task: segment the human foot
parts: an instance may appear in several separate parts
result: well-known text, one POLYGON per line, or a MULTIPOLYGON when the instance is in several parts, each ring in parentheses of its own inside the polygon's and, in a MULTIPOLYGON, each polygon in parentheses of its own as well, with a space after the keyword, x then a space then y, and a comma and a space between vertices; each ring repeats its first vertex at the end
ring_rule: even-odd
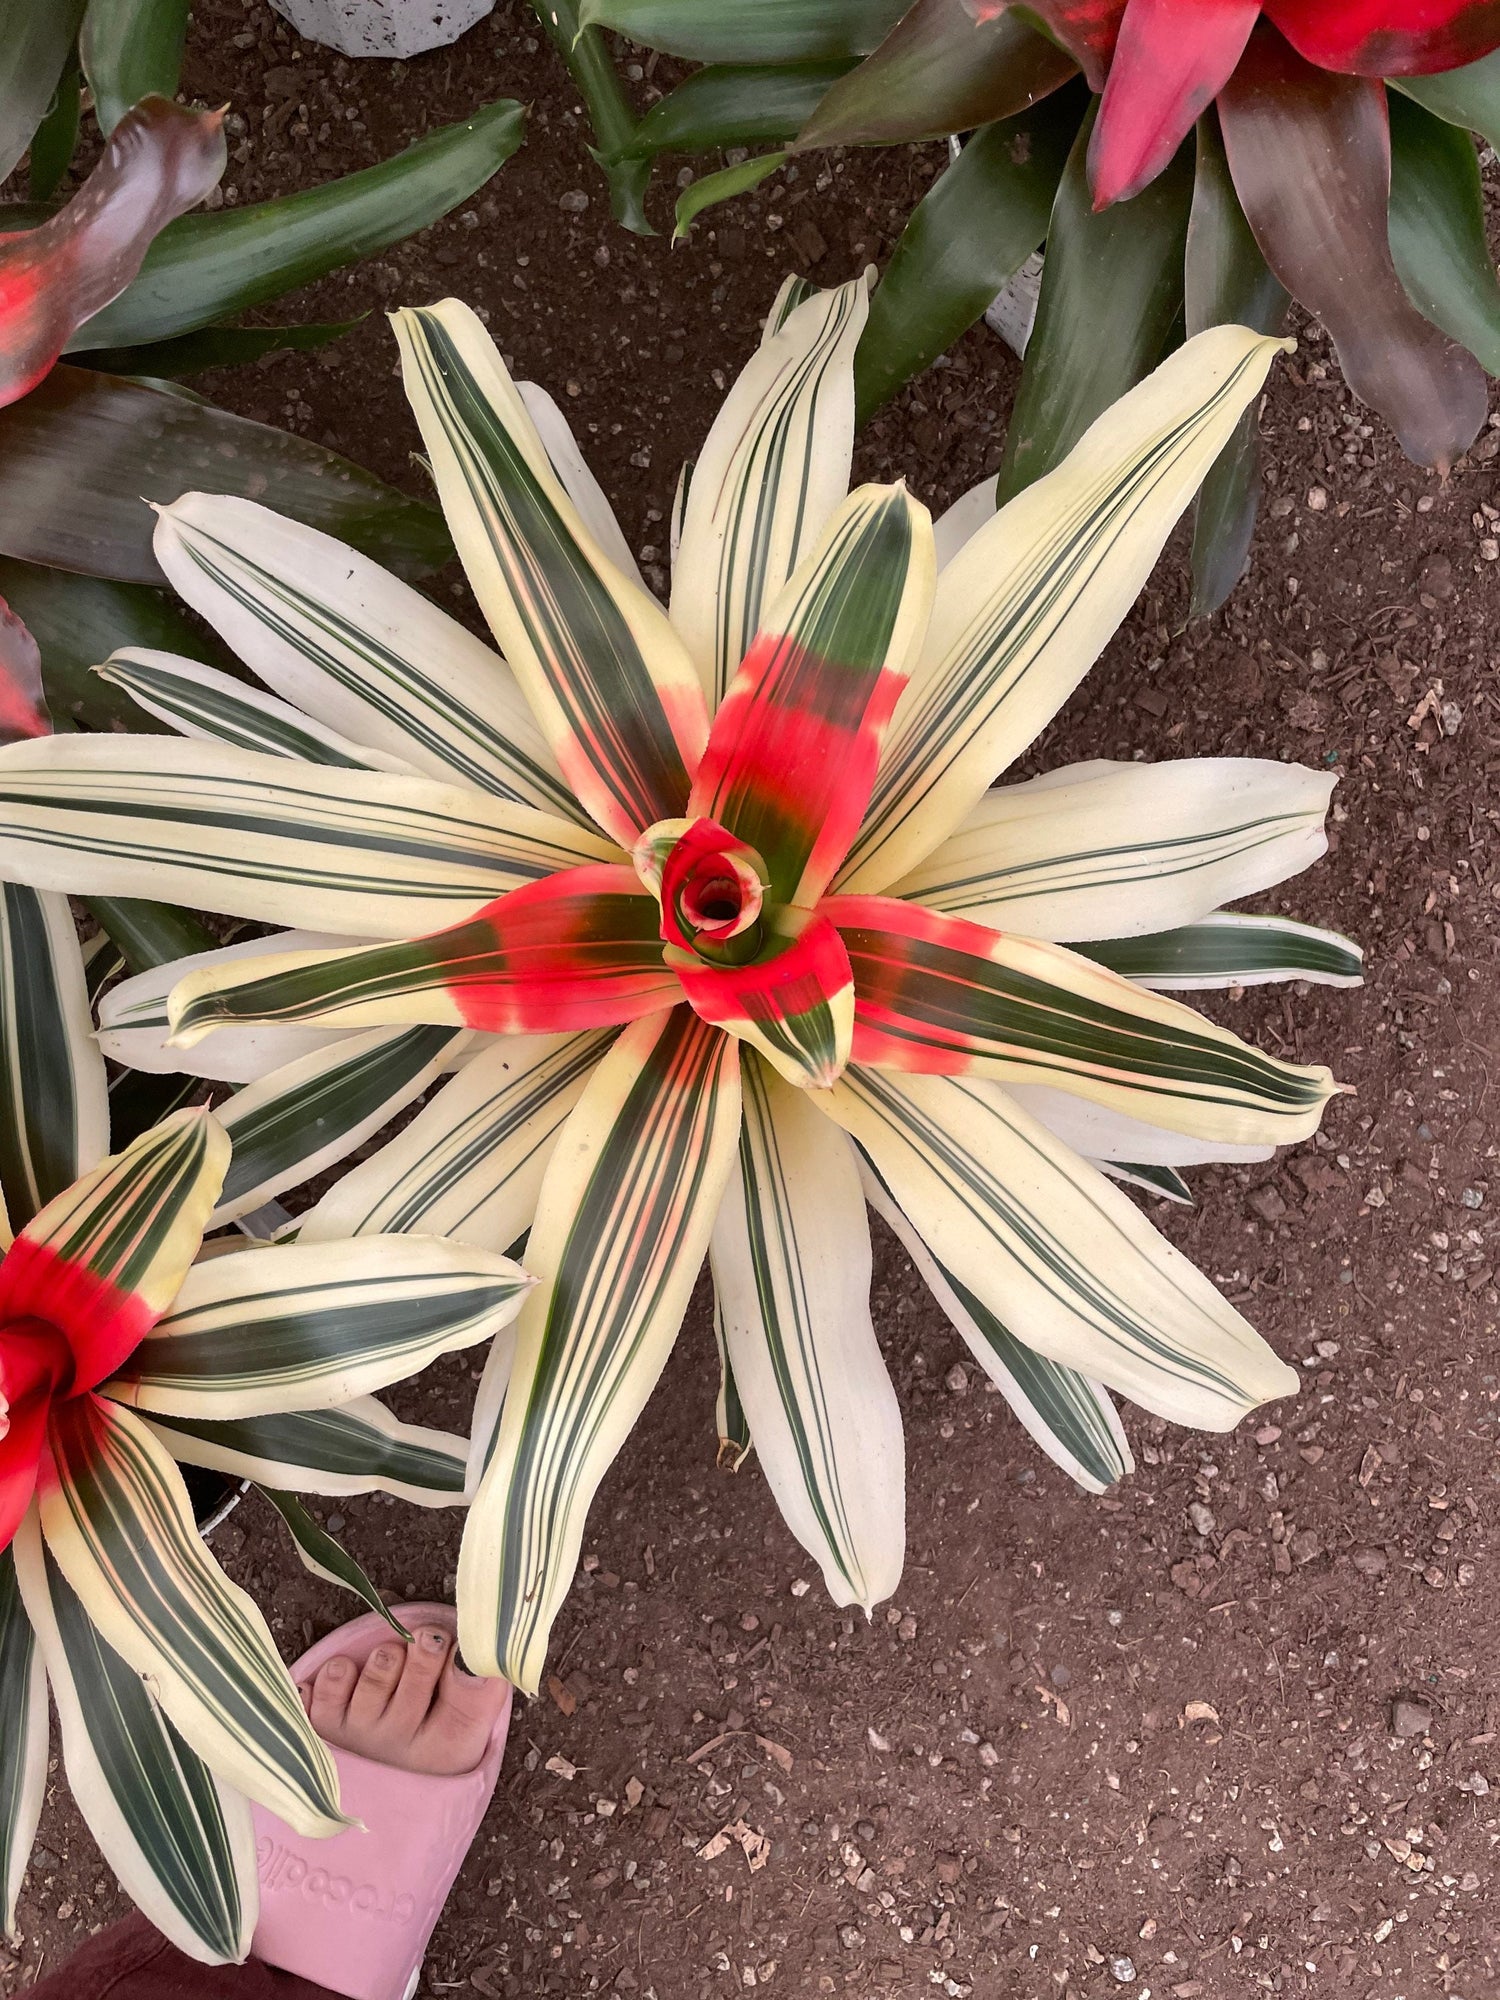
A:
POLYGON ((326 1660, 298 1690, 315 1731, 328 1743, 384 1765, 430 1775, 451 1776, 472 1771, 481 1760, 509 1691, 504 1682, 473 1678, 460 1669, 452 1634, 435 1624, 417 1624, 409 1645, 392 1636, 375 1646, 362 1663, 341 1654, 326 1660))

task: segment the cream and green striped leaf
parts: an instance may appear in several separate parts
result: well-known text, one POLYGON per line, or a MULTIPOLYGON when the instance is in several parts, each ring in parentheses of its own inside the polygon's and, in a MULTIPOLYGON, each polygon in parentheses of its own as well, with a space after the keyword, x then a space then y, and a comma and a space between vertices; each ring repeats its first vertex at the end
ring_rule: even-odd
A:
POLYGON ((401 937, 463 919, 508 890, 575 864, 620 858, 600 836, 547 813, 427 779, 395 773, 336 770, 220 745, 163 737, 69 735, 16 743, 0 754, 0 853, 35 886, 96 895, 153 898, 276 923, 290 920, 350 936, 401 937))
POLYGON ((741 1112, 737 1044, 680 1007, 628 1026, 600 1064, 559 1139, 544 1181, 526 1255, 540 1281, 517 1321, 517 1352, 495 1444, 467 1520, 460 1558, 458 1597, 462 1651, 471 1670, 504 1676, 528 1692, 539 1686, 551 1624, 575 1571, 585 1518, 598 1485, 664 1367, 708 1244, 715 1213, 734 1163, 741 1112))
POLYGON ((286 1189, 303 1184, 352 1152, 431 1086, 468 1034, 443 1028, 370 1029, 303 1056, 246 1087, 219 1109, 234 1150, 210 1228, 230 1223, 286 1189))
POLYGON ((711 713, 718 706, 775 597, 813 547, 848 490, 855 421, 853 356, 868 313, 868 285, 862 276, 830 291, 797 293, 794 280, 784 287, 770 316, 760 349, 738 377, 708 434, 687 493, 673 575, 672 616, 702 677, 711 713))
POLYGON ((45 1791, 48 1754, 47 1702, 43 1664, 17 1581, 14 1550, 0 1551, 0 1929, 13 1941, 16 1935, 16 1903, 34 1840, 45 1791))
POLYGON ((605 493, 583 455, 561 408, 546 389, 534 382, 520 380, 514 385, 545 449, 552 468, 586 528, 604 554, 628 578, 644 590, 646 586, 634 556, 605 493))
POLYGON ((1006 1095, 1077 1154, 1093 1162, 1176 1168, 1222 1162, 1253 1163, 1272 1158, 1276 1148, 1270 1143, 1238 1145, 1181 1133, 1070 1090, 1039 1083, 1008 1083, 1006 1095))
POLYGON ((124 980, 103 995, 98 1006, 98 1043, 103 1054, 124 1067, 154 1074, 187 1073, 212 1080, 240 1084, 251 1083, 303 1057, 348 1039, 348 1031, 297 1025, 231 1024, 188 1052, 172 1045, 168 996, 180 981, 193 972, 298 950, 339 950, 357 941, 329 932, 283 930, 158 965, 124 980))
POLYGON ((430 308, 400 311, 394 317, 407 394, 424 438, 449 527, 477 597, 571 789, 598 825, 627 847, 644 828, 684 810, 691 771, 707 736, 707 713, 691 659, 659 604, 609 560, 569 499, 493 342, 469 307, 450 299, 430 308))
POLYGON ((100 678, 127 691, 141 708, 183 736, 336 768, 396 770, 410 774, 414 766, 403 760, 362 748, 310 719, 291 705, 221 671, 170 653, 144 648, 119 649, 94 671, 100 678))
POLYGON ((336 1538, 325 1529, 293 1493, 262 1486, 261 1492, 288 1529, 302 1566, 313 1575, 355 1595, 382 1618, 406 1644, 410 1635, 395 1617, 366 1573, 336 1538))
POLYGON ((208 1418, 262 1415, 336 1405, 413 1375, 442 1353, 481 1343, 513 1319, 532 1280, 508 1258, 464 1244, 423 1236, 382 1236, 347 1241, 277 1246, 273 1255, 257 1247, 209 1259, 189 1271, 171 1308, 108 1384, 111 1398, 144 1411, 208 1418))
POLYGON ((1291 980, 1348 987, 1363 983, 1363 954, 1359 946, 1343 935, 1277 917, 1218 912, 1181 928, 1147 935, 1093 942, 1077 947, 1080 953, 1118 973, 1157 990, 1182 991, 1256 985, 1291 980))
POLYGON ((417 591, 335 539, 249 500, 191 492, 159 512, 153 552, 179 594, 212 625, 253 672, 284 700, 344 738, 409 763, 436 778, 577 820, 582 816, 512 675, 494 651, 417 591))
POLYGON ((375 1397, 362 1397, 325 1409, 269 1413, 263 1416, 210 1419, 146 1413, 149 1426, 181 1463, 196 1465, 268 1486, 334 1497, 379 1490, 424 1507, 456 1505, 463 1499, 468 1446, 464 1438, 398 1421, 375 1397))
POLYGON ((715 1341, 719 1364, 719 1384, 715 1407, 715 1421, 718 1441, 717 1462, 732 1471, 738 1471, 753 1447, 748 1421, 739 1393, 728 1348, 723 1308, 716 1290, 713 1313, 715 1341))
POLYGON ((174 1112, 74 1182, 28 1224, 23 1236, 51 1255, 33 1265, 8 1265, 5 1304, 18 1319, 31 1310, 52 1321, 71 1315, 67 1330, 75 1357, 74 1389, 91 1388, 101 1378, 118 1342, 125 1353, 140 1335, 142 1315, 157 1316, 171 1304, 197 1252, 229 1161, 230 1143, 219 1121, 204 1107, 174 1112), (58 1258, 94 1282, 87 1286, 55 1282, 58 1258))
POLYGON ((254 1834, 248 1804, 192 1751, 152 1697, 149 1678, 136 1671, 107 1644, 61 1570, 48 1553, 33 1519, 24 1524, 16 1543, 18 1568, 59 1716, 63 1757, 72 1796, 120 1885, 156 1929, 187 1956, 208 1964, 241 1961, 247 1953, 258 1907, 254 1834))
POLYGON ((57 1478, 37 1499, 46 1546, 102 1638, 144 1679, 181 1737, 219 1776, 309 1836, 341 1830, 336 1772, 329 1751, 312 1730, 257 1606, 222 1574, 202 1544, 180 1474, 165 1448, 132 1412, 95 1395, 54 1404, 49 1437, 57 1478))
POLYGON ((1124 1193, 1065 1147, 994 1084, 981 1079, 906 1075, 851 1067, 840 1084, 817 1099, 856 1139, 935 1258, 1025 1345, 1132 1398, 1173 1422, 1226 1431, 1256 1404, 1296 1392, 1297 1377, 1188 1260, 1155 1232, 1124 1193))
POLYGON ((1223 1145, 1287 1144, 1310 1136, 1337 1087, 1326 1068, 1294 1065, 1266 1055, 1188 1007, 1122 978, 1057 945, 1001 932, 893 899, 845 897, 824 904, 848 949, 856 993, 854 1060, 896 1069, 988 1076, 1005 1083, 1045 1084, 1080 1094, 1135 1119, 1223 1145))
POLYGON ((1170 1167, 1134 1162, 1095 1160, 1091 1163, 1110 1178, 1159 1199, 1165 1199, 1181 1205, 1193 1206, 1193 1199, 1190 1188, 1177 1171, 1170 1167))
POLYGON ((109 1122, 105 1068, 93 1038, 85 975, 73 919, 65 898, 11 883, 0 883, 0 1194, 15 1230, 108 1151, 109 1122))
POLYGON ((418 1233, 450 1237, 504 1254, 531 1225, 544 1173, 558 1135, 613 1037, 606 1031, 573 1036, 509 1036, 482 1044, 479 1052, 390 1143, 342 1177, 303 1219, 299 1242, 312 1243, 383 1232, 418 1233))
POLYGON ((752 1052, 742 1058, 743 1117, 737 1174, 731 1175, 714 1227, 710 1260, 728 1360, 759 1462, 791 1532, 819 1564, 833 1603, 871 1608, 896 1590, 905 1553, 905 1459, 900 1411, 876 1337, 870 1306, 871 1252, 864 1198, 853 1148, 839 1128, 752 1052))
POLYGON ((1250 758, 1206 758, 1154 764, 1094 763, 986 792, 957 830, 890 891, 932 909, 1031 937, 1060 941, 1127 937, 1192 924, 1227 903, 1261 892, 1313 864, 1327 849, 1324 821, 1335 777, 1303 767, 1250 758))
POLYGON ((923 655, 892 724, 870 809, 842 881, 844 888, 876 891, 907 875, 965 821, 999 773, 1028 746, 1083 678, 1133 602, 1173 528, 1286 343, 1222 325, 1193 338, 1096 420, 1059 468, 1021 493, 975 534, 941 575, 923 655))
POLYGON ((1085 1491, 1102 1492, 1134 1469, 1134 1461, 1114 1404, 1101 1385, 1075 1370, 1052 1361, 1016 1339, 1005 1325, 935 1259, 867 1159, 861 1166, 866 1197, 899 1239, 924 1283, 1035 1443, 1085 1491))

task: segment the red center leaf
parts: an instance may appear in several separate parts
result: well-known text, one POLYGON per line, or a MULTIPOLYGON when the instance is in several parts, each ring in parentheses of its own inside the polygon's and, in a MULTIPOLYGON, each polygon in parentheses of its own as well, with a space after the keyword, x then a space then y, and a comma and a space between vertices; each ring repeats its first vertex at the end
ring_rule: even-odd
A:
POLYGON ((765 886, 752 850, 712 819, 695 820, 670 850, 661 873, 661 934, 663 941, 687 950, 699 950, 700 944, 723 945, 748 933, 761 917, 765 886))

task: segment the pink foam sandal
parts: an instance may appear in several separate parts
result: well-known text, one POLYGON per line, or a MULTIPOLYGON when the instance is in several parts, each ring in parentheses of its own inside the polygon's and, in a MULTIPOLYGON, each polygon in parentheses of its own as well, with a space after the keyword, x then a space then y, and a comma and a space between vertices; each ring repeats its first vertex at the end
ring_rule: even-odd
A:
MULTIPOLYGON (((417 1987, 427 1942, 496 1787, 510 1719, 509 1689, 482 1760, 472 1771, 453 1777, 408 1772, 333 1746, 344 1812, 364 1826, 323 1840, 303 1838, 258 1805, 253 1808, 262 1903, 251 1952, 265 1963, 294 1972, 353 2000, 410 2000, 417 1987)), ((337 1629, 307 1651, 290 1671, 302 1685, 330 1658, 341 1654, 361 1665, 391 1628, 372 1612, 337 1629)), ((402 1604, 392 1608, 409 1629, 423 1623, 457 1631, 453 1608, 430 1604, 402 1604)))

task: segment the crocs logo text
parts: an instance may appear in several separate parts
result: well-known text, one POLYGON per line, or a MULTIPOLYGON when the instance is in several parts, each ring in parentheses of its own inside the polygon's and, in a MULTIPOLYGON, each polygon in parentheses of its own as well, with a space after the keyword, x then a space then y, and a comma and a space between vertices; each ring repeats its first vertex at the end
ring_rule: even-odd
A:
POLYGON ((292 1891, 333 1909, 345 1909, 376 1921, 387 1921, 400 1926, 411 1923, 417 1915, 416 1899, 409 1894, 389 1894, 372 1883, 357 1883, 350 1876, 334 1872, 319 1864, 310 1864, 302 1855, 266 1836, 257 1845, 258 1872, 263 1891, 292 1891))

